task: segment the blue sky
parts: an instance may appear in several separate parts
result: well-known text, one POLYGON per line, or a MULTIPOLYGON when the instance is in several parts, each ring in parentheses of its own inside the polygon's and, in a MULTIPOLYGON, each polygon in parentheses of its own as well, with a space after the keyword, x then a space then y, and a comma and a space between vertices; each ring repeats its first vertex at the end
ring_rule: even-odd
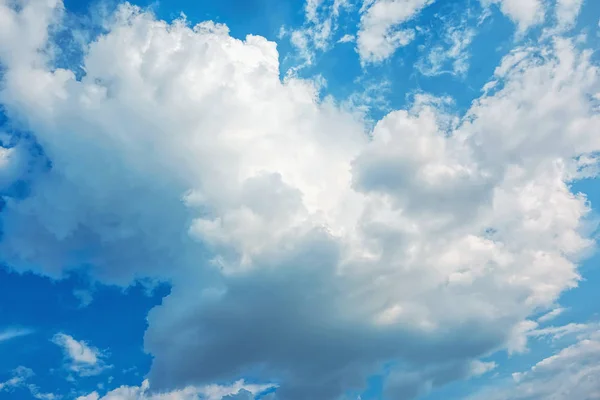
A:
POLYGON ((124 3, 71 0, 0 0, 0 399, 147 400, 317 399, 472 400, 594 399, 600 397, 600 274, 596 243, 600 192, 597 179, 600 148, 600 3, 593 0, 250 0, 143 2, 124 3))

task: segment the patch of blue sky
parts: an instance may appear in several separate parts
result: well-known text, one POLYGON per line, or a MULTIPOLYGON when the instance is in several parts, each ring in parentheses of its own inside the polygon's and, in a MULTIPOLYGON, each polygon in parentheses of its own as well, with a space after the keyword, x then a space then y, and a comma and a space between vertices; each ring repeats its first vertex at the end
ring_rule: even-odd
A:
MULTIPOLYGON (((150 365, 151 357, 143 351, 143 333, 146 328, 146 315, 149 310, 160 303, 162 298, 168 294, 168 287, 161 285, 151 291, 146 287, 139 285, 125 289, 95 284, 92 288, 86 278, 74 275, 66 279, 55 281, 29 273, 19 274, 1 268, 0 273, 0 330, 9 327, 18 327, 31 330, 30 334, 0 342, 0 383, 10 379, 13 370, 21 365, 34 369, 35 375, 27 381, 54 393, 86 394, 101 387, 105 388, 140 384, 150 365), (65 333, 79 340, 83 340, 107 354, 109 367, 98 375, 80 377, 65 369, 65 360, 62 350, 50 340, 56 333, 65 333), (81 298, 76 295, 82 291, 90 292, 93 299, 89 304, 81 304, 81 298)), ((26 398, 30 391, 26 388, 18 387, 14 390, 0 391, 0 399, 26 398)))

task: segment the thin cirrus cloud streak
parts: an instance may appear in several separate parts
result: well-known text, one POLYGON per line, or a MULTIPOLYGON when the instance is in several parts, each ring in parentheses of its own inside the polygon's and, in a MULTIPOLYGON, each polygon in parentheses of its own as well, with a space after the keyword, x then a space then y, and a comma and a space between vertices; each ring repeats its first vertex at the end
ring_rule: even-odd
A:
POLYGON ((539 318, 538 317, 538 322, 547 322, 552 320, 556 318, 561 315, 568 310, 562 307, 558 307, 554 309, 543 315, 539 318))
MULTIPOLYGON (((281 399, 332 399, 365 386, 368 378, 389 366, 383 390, 390 399, 410 399, 451 381, 489 373, 497 365, 480 359, 497 350, 525 351, 538 326, 531 318, 556 307, 559 295, 579 282, 578 262, 595 244, 582 228, 591 212, 586 196, 570 192, 570 182, 596 174, 600 119, 594 98, 600 90, 600 76, 590 51, 576 46, 571 38, 558 36, 535 47, 518 47, 504 57, 482 96, 474 101, 464 116, 452 113, 449 100, 420 93, 408 107, 388 113, 370 129, 363 120, 328 97, 320 101, 319 84, 292 76, 281 82, 276 45, 259 36, 232 39, 225 25, 207 21, 192 27, 180 19, 170 24, 131 4, 122 4, 105 24, 105 33, 87 44, 83 62, 86 73, 80 80, 72 70, 50 67, 56 44, 47 32, 64 24, 62 2, 32 0, 15 9, 1 0, 0 60, 6 66, 0 100, 15 123, 32 132, 53 167, 22 171, 32 187, 28 198, 8 197, 2 216, 4 235, 0 252, 13 269, 60 278, 84 264, 93 280, 126 287, 142 277, 171 282, 172 293, 149 313, 143 348, 154 357, 148 379, 153 390, 178 391, 223 382, 237 382, 246 372, 265 385, 277 383, 281 399)), ((65 335, 55 339, 77 365, 96 364, 80 342, 65 335)), ((414 13, 391 13, 395 26, 429 3, 415 1, 414 13)), ((32 143, 24 138, 11 151, 25 158, 32 143)), ((378 2, 371 2, 371 16, 378 16, 378 2)), ((548 331, 543 334, 562 334, 566 330, 548 331)))
POLYGON ((11 340, 17 338, 30 335, 35 331, 31 329, 21 328, 6 328, 2 330, 0 330, 0 343, 11 340))

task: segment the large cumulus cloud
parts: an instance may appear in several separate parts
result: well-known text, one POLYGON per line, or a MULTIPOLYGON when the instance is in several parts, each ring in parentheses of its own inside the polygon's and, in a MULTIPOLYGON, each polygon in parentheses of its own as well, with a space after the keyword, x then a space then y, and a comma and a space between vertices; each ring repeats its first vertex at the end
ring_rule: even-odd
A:
MULTIPOLYGON (((0 1, 0 57, 5 69, 0 97, 14 130, 30 131, 52 165, 27 172, 31 187, 26 198, 4 195, 3 238, 0 247, 4 260, 17 270, 31 270, 57 278, 72 269, 86 267, 92 277, 106 283, 125 285, 140 277, 171 281, 172 293, 150 313, 144 346, 155 357, 149 379, 155 388, 173 388, 248 377, 281 384, 277 395, 284 399, 332 399, 350 389, 361 388, 369 374, 392 368, 387 387, 391 397, 408 399, 431 387, 481 371, 477 359, 503 347, 516 352, 524 347, 530 313, 552 307, 561 292, 578 284, 577 261, 593 244, 582 229, 589 208, 584 195, 570 193, 570 181, 595 174, 595 153, 600 150, 598 106, 599 75, 589 55, 567 39, 557 39, 535 48, 519 48, 506 57, 480 99, 476 100, 465 116, 453 116, 447 100, 420 95, 409 109, 390 112, 368 133, 363 122, 328 98, 320 101, 317 84, 296 79, 280 80, 276 45, 260 37, 231 38, 225 26, 207 22, 191 27, 183 20, 167 23, 127 3, 119 8, 100 37, 86 45, 81 80, 71 70, 52 67, 55 47, 46 27, 60 24, 61 3, 31 0, 14 9, 14 2, 0 1)), ((2 171, 19 171, 2 152, 2 171)))

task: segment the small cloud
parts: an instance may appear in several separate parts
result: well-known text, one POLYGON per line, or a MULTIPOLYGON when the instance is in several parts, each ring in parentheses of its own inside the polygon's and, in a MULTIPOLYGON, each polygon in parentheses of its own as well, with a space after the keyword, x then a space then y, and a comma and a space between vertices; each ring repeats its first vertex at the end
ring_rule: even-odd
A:
POLYGON ((536 0, 521 0, 517 1, 511 0, 480 0, 484 7, 488 7, 493 4, 497 5, 502 13, 514 22, 517 27, 517 33, 520 37, 531 28, 544 22, 545 18, 547 2, 536 0))
POLYGON ((31 369, 21 366, 20 366, 13 370, 12 378, 4 382, 0 382, 0 392, 13 389, 22 386, 25 382, 25 381, 34 375, 33 371, 31 369))
POLYGON ((9 328, 0 332, 0 342, 8 341, 9 340, 20 337, 29 335, 33 333, 34 331, 30 329, 22 328, 9 328))
POLYGON ((49 393, 40 392, 39 388, 35 385, 30 383, 27 387, 29 391, 33 398, 40 400, 57 400, 62 398, 62 396, 54 394, 55 393, 49 393))
POLYGON ((563 29, 572 27, 575 23, 579 15, 583 5, 583 0, 557 0, 555 11, 558 27, 563 29))
POLYGON ((100 374, 104 370, 113 367, 106 364, 103 359, 105 356, 99 349, 89 346, 86 342, 75 340, 72 336, 62 333, 58 333, 52 338, 52 342, 61 347, 69 364, 69 369, 80 376, 92 376, 100 374))
POLYGON ((570 323, 563 326, 551 326, 546 328, 538 329, 534 329, 527 334, 532 337, 540 338, 545 337, 549 337, 553 340, 557 340, 569 335, 574 335, 583 333, 598 329, 598 324, 588 324, 574 323, 570 323))
POLYGON ((477 360, 476 360, 471 363, 471 368, 470 375, 474 377, 483 375, 497 368, 497 364, 494 362, 484 362, 477 360))
POLYGON ((77 289, 73 291, 73 295, 79 300, 79 308, 84 308, 88 306, 93 301, 93 297, 91 292, 87 290, 81 289, 77 289))
POLYGON ((554 319, 566 311, 566 309, 561 307, 557 308, 556 308, 537 319, 539 323, 547 322, 554 319))
POLYGON ((360 84, 361 90, 354 92, 346 99, 342 103, 343 108, 366 119, 369 124, 374 125, 376 121, 370 121, 374 112, 389 112, 389 102, 386 96, 391 92, 391 82, 385 79, 381 79, 377 81, 363 81, 357 80, 356 83, 360 84))
POLYGON ((346 43, 353 42, 355 41, 355 37, 354 35, 346 34, 345 35, 341 37, 338 41, 338 43, 346 43))
POLYGON ((465 16, 458 22, 444 18, 440 18, 444 25, 441 35, 440 43, 433 46, 428 46, 423 48, 430 48, 427 54, 420 58, 415 67, 419 72, 425 76, 438 76, 444 74, 449 74, 457 76, 465 76, 469 69, 470 55, 468 49, 476 35, 476 30, 469 25, 471 21, 469 16, 465 16))
POLYGON ((395 0, 391 1, 378 0, 364 1, 360 11, 361 16, 359 30, 357 34, 357 50, 363 65, 371 63, 377 64, 389 58, 398 48, 406 46, 415 39, 416 33, 414 29, 403 29, 404 24, 417 17, 420 12, 435 1, 431 0, 416 0, 408 2, 395 0))
MULTIPOLYGON (((301 28, 289 30, 282 26, 279 31, 278 36, 280 40, 287 36, 296 51, 300 64, 293 67, 287 72, 292 75, 302 68, 312 65, 318 53, 327 52, 332 46, 332 41, 334 34, 339 30, 338 21, 342 12, 351 8, 351 4, 346 0, 336 0, 330 4, 326 2, 320 1, 308 0, 305 6, 305 19, 301 28)), ((355 38, 351 35, 345 35, 338 42, 352 41, 355 38)))
POLYGON ((36 374, 29 368, 20 366, 13 370, 11 378, 4 382, 0 382, 0 392, 6 391, 9 392, 17 388, 21 388, 28 390, 32 398, 42 400, 57 400, 61 398, 61 396, 51 393, 45 393, 40 391, 37 385, 26 382, 36 374))
POLYGON ((138 367, 134 366, 132 367, 123 369, 122 372, 124 374, 132 373, 136 372, 137 368, 138 367))

